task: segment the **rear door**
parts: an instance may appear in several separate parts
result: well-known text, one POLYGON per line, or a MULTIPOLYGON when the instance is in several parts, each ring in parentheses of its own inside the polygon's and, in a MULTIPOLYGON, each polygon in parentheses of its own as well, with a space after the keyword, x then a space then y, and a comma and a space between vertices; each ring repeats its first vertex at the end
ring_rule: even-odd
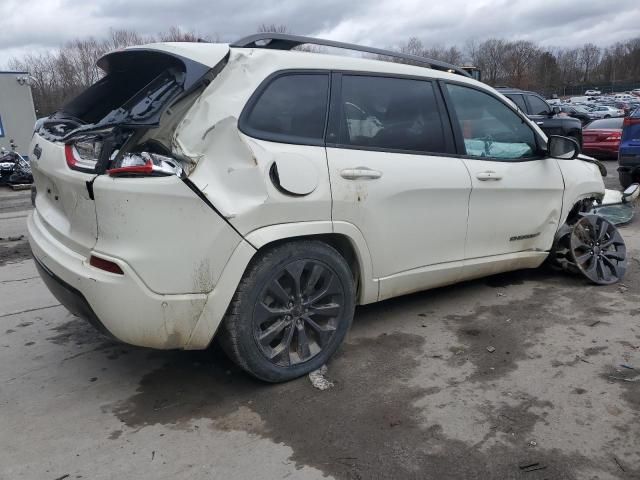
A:
POLYGON ((466 252, 467 259, 481 258, 518 252, 545 250, 551 246, 560 218, 564 185, 563 178, 556 160, 540 156, 540 140, 530 125, 510 106, 497 97, 472 86, 449 83, 443 85, 456 136, 458 150, 471 176, 472 188, 470 200, 466 252))
POLYGON ((334 221, 348 222, 356 226, 364 235, 372 257, 374 276, 380 279, 380 299, 441 284, 453 282, 459 278, 464 251, 469 197, 471 182, 463 161, 450 155, 454 148, 449 125, 436 83, 423 79, 391 77, 352 73, 337 73, 333 75, 330 122, 327 138, 327 152, 333 199, 332 216, 334 221))

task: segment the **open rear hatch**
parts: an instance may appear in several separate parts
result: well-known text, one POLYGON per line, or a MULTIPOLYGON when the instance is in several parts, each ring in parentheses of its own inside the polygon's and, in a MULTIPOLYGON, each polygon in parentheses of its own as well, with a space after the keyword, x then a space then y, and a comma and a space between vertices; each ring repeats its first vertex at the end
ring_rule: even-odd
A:
POLYGON ((37 188, 36 207, 39 219, 60 242, 85 257, 97 242, 98 226, 93 191, 93 182, 98 175, 182 175, 185 168, 189 168, 188 159, 175 159, 171 153, 171 134, 177 123, 220 68, 228 54, 228 46, 220 45, 213 49, 210 44, 205 57, 200 44, 162 44, 117 51, 106 55, 97 62, 106 75, 51 116, 38 122, 31 146, 35 158, 32 163, 34 182, 37 188))

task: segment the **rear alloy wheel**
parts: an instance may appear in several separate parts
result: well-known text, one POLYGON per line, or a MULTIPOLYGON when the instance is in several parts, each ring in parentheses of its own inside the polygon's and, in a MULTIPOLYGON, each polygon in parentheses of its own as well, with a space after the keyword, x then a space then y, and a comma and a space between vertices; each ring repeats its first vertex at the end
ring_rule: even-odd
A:
POLYGON ((305 374, 322 366, 340 345, 352 321, 355 299, 352 274, 343 257, 329 245, 314 241, 301 241, 276 247, 260 257, 248 270, 239 287, 221 332, 222 345, 235 362, 254 376, 270 382, 285 381, 305 374))
POLYGON ((582 217, 573 227, 570 238, 571 255, 579 271, 594 283, 604 285, 612 284, 622 279, 625 273, 627 264, 625 243, 617 228, 610 222, 601 216, 590 214, 582 217))
POLYGON ((336 331, 338 320, 342 317, 344 308, 344 290, 335 271, 322 262, 309 259, 304 259, 291 262, 282 270, 274 275, 269 283, 264 287, 254 308, 253 316, 254 338, 264 356, 278 366, 287 367, 308 361, 328 346, 336 331))

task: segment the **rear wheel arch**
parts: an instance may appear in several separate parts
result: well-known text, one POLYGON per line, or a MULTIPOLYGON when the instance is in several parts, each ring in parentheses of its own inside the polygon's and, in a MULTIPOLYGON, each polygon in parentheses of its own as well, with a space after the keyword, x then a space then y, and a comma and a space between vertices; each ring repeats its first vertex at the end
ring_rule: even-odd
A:
POLYGON ((356 303, 361 304, 371 303, 378 300, 378 285, 373 276, 372 261, 366 241, 359 229, 349 222, 317 221, 319 222, 306 222, 272 225, 254 231, 246 235, 246 240, 257 250, 256 255, 265 248, 272 248, 276 245, 288 242, 307 240, 318 240, 326 243, 338 251, 348 263, 353 272, 357 290, 356 303))
POLYGON ((378 300, 378 284, 373 277, 371 259, 363 236, 356 227, 346 222, 324 222, 323 221, 273 225, 259 229, 247 234, 227 263, 222 275, 213 291, 209 293, 207 302, 185 348, 190 349, 203 349, 210 345, 240 283, 253 264, 258 261, 271 250, 280 245, 293 242, 313 240, 319 240, 335 249, 344 258, 354 275, 356 295, 356 304, 372 303, 378 300))
POLYGON ((315 234, 303 235, 281 238, 270 241, 259 248, 253 258, 257 259, 265 255, 271 250, 283 244, 301 242, 309 240, 312 241, 318 241, 328 245, 335 249, 347 263, 351 271, 356 291, 356 300, 360 299, 361 295, 361 282, 363 274, 361 263, 355 247, 352 241, 346 235, 334 233, 317 233, 315 234))

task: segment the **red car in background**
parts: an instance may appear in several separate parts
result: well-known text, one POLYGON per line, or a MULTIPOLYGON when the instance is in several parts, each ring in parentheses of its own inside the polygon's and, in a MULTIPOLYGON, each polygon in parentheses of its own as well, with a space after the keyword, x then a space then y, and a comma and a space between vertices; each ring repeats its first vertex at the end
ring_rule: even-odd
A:
POLYGON ((596 157, 612 159, 617 159, 621 137, 624 118, 607 118, 593 121, 583 128, 583 153, 596 157))

